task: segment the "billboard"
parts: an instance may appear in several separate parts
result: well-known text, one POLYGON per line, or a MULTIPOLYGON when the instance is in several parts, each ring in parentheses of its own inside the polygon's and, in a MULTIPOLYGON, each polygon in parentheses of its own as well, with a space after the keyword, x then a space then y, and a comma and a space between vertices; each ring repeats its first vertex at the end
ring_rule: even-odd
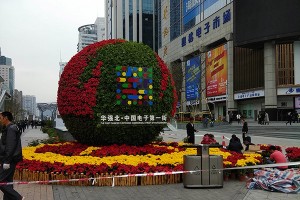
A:
POLYGON ((200 22, 200 18, 201 8, 200 0, 183 0, 182 12, 183 16, 182 22, 183 22, 184 31, 187 30, 195 25, 200 22))
POLYGON ((200 85, 201 70, 200 69, 200 57, 198 56, 186 61, 185 81, 186 89, 185 87, 186 95, 186 99, 187 101, 199 99, 200 95, 199 93, 200 85))
POLYGON ((227 55, 228 57, 227 50, 227 45, 225 44, 221 46, 207 52, 206 55, 206 96, 209 97, 222 95, 226 94, 227 72, 227 55))

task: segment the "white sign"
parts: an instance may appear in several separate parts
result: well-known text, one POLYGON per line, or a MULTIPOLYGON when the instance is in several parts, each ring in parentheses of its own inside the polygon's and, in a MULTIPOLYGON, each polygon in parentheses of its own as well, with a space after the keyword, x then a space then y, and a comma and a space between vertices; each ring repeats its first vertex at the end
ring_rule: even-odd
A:
POLYGON ((264 90, 259 90, 255 91, 252 91, 239 93, 235 93, 234 95, 234 99, 236 100, 245 99, 254 98, 263 97, 264 95, 264 90))
POLYGON ((226 95, 219 95, 221 96, 208 97, 207 100, 208 103, 215 102, 226 101, 226 95))
POLYGON ((292 87, 288 88, 278 88, 277 90, 277 94, 280 95, 299 95, 300 93, 300 87, 292 87))
POLYGON ((121 124, 139 124, 143 125, 148 124, 166 124, 167 122, 167 116, 165 115, 160 116, 150 115, 106 115, 98 114, 98 116, 100 119, 100 124, 110 125, 121 124))

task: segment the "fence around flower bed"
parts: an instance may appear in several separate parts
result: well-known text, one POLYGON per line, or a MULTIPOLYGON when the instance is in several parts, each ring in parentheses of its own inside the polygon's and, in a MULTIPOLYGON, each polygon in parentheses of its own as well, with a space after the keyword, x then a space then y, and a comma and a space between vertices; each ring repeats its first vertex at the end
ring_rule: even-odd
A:
POLYGON ((79 174, 80 173, 69 174, 51 173, 35 171, 30 171, 25 169, 23 170, 16 170, 14 176, 14 180, 22 180, 22 184, 33 183, 43 184, 62 185, 85 186, 135 186, 142 185, 140 186, 151 185, 169 184, 182 183, 182 174, 168 174, 155 176, 151 175, 139 176, 135 176, 129 175, 124 177, 124 174, 119 174, 107 173, 97 174, 91 178, 83 173, 79 174))
MULTIPOLYGON (((182 144, 174 143, 160 143, 152 144, 141 147, 136 147, 123 145, 119 146, 115 145, 103 147, 90 147, 72 142, 47 145, 40 145, 36 147, 27 147, 23 149, 24 159, 17 167, 14 178, 15 180, 30 181, 44 181, 43 184, 84 185, 109 186, 115 185, 120 186, 152 185, 163 184, 172 184, 182 182, 182 173, 172 174, 172 172, 183 171, 183 155, 196 155, 196 149, 188 148, 183 148, 182 144), (164 175, 154 176, 154 172, 167 172, 164 175), (135 175, 145 173, 145 176, 135 175), (73 179, 81 179, 74 181, 68 181, 73 179), (96 181, 89 179, 94 177, 96 181), (53 180, 62 180, 56 182, 53 180)), ((262 158, 260 154, 250 153, 252 154, 240 154, 222 149, 214 148, 210 148, 210 155, 222 155, 224 168, 256 165, 262 163, 262 158)), ((232 179, 238 179, 246 175, 252 177, 253 170, 224 170, 224 179, 231 174, 232 179)), ((290 150, 294 151, 298 149, 294 147, 290 150)), ((266 148, 263 144, 261 148, 266 148)))

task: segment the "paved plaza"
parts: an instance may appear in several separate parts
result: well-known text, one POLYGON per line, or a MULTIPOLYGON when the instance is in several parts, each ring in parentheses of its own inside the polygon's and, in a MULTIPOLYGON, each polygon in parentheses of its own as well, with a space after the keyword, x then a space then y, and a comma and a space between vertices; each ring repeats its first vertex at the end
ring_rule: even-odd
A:
MULTIPOLYGON (((143 199, 148 200, 152 199, 161 200, 182 200, 204 199, 208 200, 212 199, 225 200, 260 200, 265 199, 288 200, 300 200, 300 194, 288 194, 258 190, 247 190, 245 182, 235 181, 225 181, 223 188, 214 189, 212 188, 190 189, 184 188, 182 183, 178 184, 145 186, 123 187, 113 187, 73 186, 51 185, 28 184, 22 185, 15 185, 15 188, 28 200, 94 200, 109 199, 124 200, 129 199, 138 200, 143 199)), ((254 143, 265 144, 274 144, 288 146, 300 146, 300 140, 257 136, 252 135, 252 139, 254 143)), ((38 129, 33 129, 29 128, 23 133, 22 138, 23 146, 27 146, 32 140, 43 139, 49 137, 38 129)), ((199 138, 207 132, 215 134, 218 141, 221 141, 223 135, 226 137, 231 137, 230 128, 227 128, 228 124, 218 129, 202 129, 197 133, 199 138), (223 132, 222 130, 227 130, 227 132, 223 132)), ((185 130, 179 130, 177 131, 165 131, 163 135, 165 141, 181 141, 186 135, 185 130)), ((284 123, 271 123, 274 128, 274 132, 279 127, 286 126, 284 123)), ((299 124, 292 124, 299 128, 289 132, 300 132, 300 122, 299 124)), ((251 131, 251 127, 257 126, 255 122, 249 124, 249 128, 251 131)), ((240 125, 234 124, 231 126, 238 126, 240 125)), ((2 198, 2 194, 0 191, 0 198, 2 198)))

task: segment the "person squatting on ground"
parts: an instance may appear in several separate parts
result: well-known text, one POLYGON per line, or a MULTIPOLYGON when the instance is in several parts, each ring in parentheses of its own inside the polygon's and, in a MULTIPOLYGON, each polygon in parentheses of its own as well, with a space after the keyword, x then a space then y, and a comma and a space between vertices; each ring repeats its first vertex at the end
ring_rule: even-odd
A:
POLYGON ((245 146, 245 151, 248 151, 249 149, 249 145, 254 145, 251 141, 251 137, 249 136, 245 136, 246 133, 244 132, 242 133, 243 143, 246 147, 245 146))
POLYGON ((229 144, 227 148, 229 150, 234 151, 238 153, 242 153, 243 147, 241 143, 239 138, 234 134, 233 134, 231 139, 230 140, 229 144))
POLYGON ((194 122, 194 118, 192 117, 191 116, 190 121, 186 126, 187 134, 187 139, 188 143, 190 143, 194 144, 195 140, 195 132, 199 132, 194 128, 193 120, 194 122))
MULTIPOLYGON (((13 178, 15 170, 17 163, 22 160, 22 150, 20 134, 18 130, 16 125, 12 123, 13 117, 10 112, 5 111, 5 112, 0 113, 0 121, 4 128, 2 134, 0 144, 0 160, 1 164, 0 171, 0 182, 13 182, 13 178)), ((25 199, 18 192, 14 190, 13 185, 0 185, 0 189, 3 193, 3 200, 20 200, 25 199)))
MULTIPOLYGON (((271 153, 270 157, 271 158, 267 159, 267 163, 269 164, 280 163, 286 163, 287 161, 287 160, 283 153, 277 150, 275 146, 273 146, 273 145, 269 147, 269 149, 271 153)), ((288 166, 278 166, 277 168, 281 170, 284 170, 288 168, 288 166)))
POLYGON ((201 144, 217 144, 217 141, 215 139, 213 134, 205 134, 201 142, 201 144))

